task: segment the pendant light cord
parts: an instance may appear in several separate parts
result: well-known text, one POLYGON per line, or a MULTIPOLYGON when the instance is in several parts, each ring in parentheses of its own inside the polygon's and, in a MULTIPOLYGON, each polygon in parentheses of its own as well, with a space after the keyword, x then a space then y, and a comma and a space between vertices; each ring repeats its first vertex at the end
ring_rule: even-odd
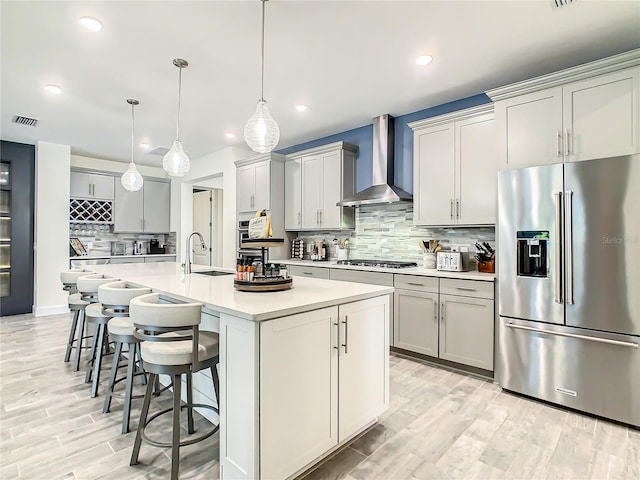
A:
POLYGON ((179 66, 179 80, 178 101, 178 110, 177 121, 176 136, 176 140, 180 141, 179 140, 179 123, 180 119, 181 99, 181 82, 182 66, 179 66))
POLYGON ((264 47, 265 41, 265 5, 267 0, 262 0, 262 23, 261 54, 261 96, 260 101, 264 102, 264 59, 265 45, 264 47))
POLYGON ((134 111, 135 106, 132 102, 131 106, 132 108, 132 121, 131 142, 131 162, 133 165, 134 161, 134 132, 135 128, 134 111))

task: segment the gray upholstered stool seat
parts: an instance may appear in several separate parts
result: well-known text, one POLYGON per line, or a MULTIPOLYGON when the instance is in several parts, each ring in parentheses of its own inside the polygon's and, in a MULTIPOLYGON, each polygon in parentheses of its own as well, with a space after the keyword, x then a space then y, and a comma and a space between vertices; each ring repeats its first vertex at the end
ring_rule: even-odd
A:
POLYGON ((124 398, 122 429, 122 433, 129 432, 131 402, 133 398, 142 398, 142 395, 133 395, 133 381, 135 376, 142 376, 143 385, 146 383, 146 374, 142 366, 140 350, 140 340, 134 336, 134 326, 129 316, 129 306, 131 299, 141 295, 150 293, 151 289, 132 286, 123 280, 100 285, 98 289, 98 296, 102 306, 102 313, 110 318, 106 326, 110 338, 114 341, 115 347, 114 357, 103 407, 103 413, 109 413, 111 406, 112 397, 120 397, 124 398), (118 370, 120 366, 120 360, 125 343, 128 348, 128 356, 125 376, 118 378, 118 370), (114 392, 116 386, 120 381, 125 381, 125 390, 122 394, 114 392))
POLYGON ((141 348, 142 357, 146 370, 150 373, 134 444, 130 464, 137 465, 142 441, 157 447, 171 447, 171 480, 177 480, 179 468, 179 447, 187 445, 192 445, 213 435, 220 427, 216 425, 197 436, 191 436, 184 439, 180 439, 180 414, 182 407, 187 409, 187 430, 190 436, 195 433, 193 414, 193 407, 206 408, 218 412, 218 408, 211 405, 193 404, 192 374, 209 367, 217 402, 219 403, 219 381, 216 367, 219 361, 218 345, 218 334, 211 332, 200 332, 199 328, 202 304, 196 303, 172 304, 159 304, 159 294, 149 294, 132 299, 130 306, 130 315, 135 327, 135 335, 143 341, 141 348), (173 389, 173 407, 155 413, 149 417, 149 412, 153 383, 159 374, 171 374, 173 389), (149 438, 144 430, 155 418, 172 411, 173 419, 171 442, 164 442, 149 438), (186 375, 187 399, 186 405, 181 405, 182 374, 186 375))
POLYGON ((60 273, 60 280, 63 285, 63 290, 69 292, 68 301, 69 308, 73 313, 72 322, 70 328, 65 354, 64 361, 69 362, 72 349, 77 347, 78 349, 82 348, 82 344, 83 338, 77 339, 76 336, 77 327, 80 317, 84 323, 84 310, 89 302, 82 300, 81 296, 77 291, 77 278, 93 273, 85 269, 72 269, 70 270, 65 270, 60 273))

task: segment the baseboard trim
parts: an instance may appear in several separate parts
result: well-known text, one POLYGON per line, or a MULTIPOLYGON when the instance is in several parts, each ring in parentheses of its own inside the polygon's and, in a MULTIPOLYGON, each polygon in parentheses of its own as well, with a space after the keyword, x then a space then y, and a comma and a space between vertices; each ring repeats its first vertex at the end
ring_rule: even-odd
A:
POLYGON ((54 305, 56 306, 39 307, 35 307, 33 312, 35 317, 54 315, 67 313, 70 311, 67 305, 54 305))

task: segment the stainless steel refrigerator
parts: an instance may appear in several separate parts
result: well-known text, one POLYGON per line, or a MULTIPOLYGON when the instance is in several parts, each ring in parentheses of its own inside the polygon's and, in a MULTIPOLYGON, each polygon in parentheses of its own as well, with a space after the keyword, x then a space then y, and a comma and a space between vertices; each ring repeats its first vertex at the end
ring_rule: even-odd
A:
POLYGON ((640 427, 640 246, 640 154, 499 172, 498 178, 498 271, 499 317, 496 344, 496 379, 503 388, 640 427))

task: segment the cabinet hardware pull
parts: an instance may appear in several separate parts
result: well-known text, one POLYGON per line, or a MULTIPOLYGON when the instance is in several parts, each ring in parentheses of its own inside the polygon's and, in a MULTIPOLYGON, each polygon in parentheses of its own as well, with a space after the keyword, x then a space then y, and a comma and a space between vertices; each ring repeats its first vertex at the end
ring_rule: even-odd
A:
POLYGON ((411 282, 407 282, 408 285, 419 286, 424 286, 424 284, 420 283, 411 282))
POLYGON ((560 238, 562 223, 562 192, 556 192, 554 194, 556 206, 555 233, 555 295, 554 303, 562 303, 562 284, 561 282, 562 274, 561 238, 560 238))
POLYGON ((302 275, 313 275, 313 273, 311 272, 303 272, 305 271, 301 272, 304 274, 302 275))
POLYGON ((562 135, 560 130, 556 130, 556 136, 557 144, 556 157, 560 157, 562 153, 561 142, 562 135))
POLYGON ((453 213, 453 199, 451 199, 450 202, 450 217, 452 221, 454 216, 453 213))
POLYGON ((566 137, 565 154, 567 157, 570 153, 570 135, 568 127, 566 130, 566 137))
POLYGON ((441 321, 444 322, 445 318, 445 304, 446 303, 442 302, 441 307, 441 321))
POLYGON ((339 351, 340 341, 340 332, 339 323, 333 322, 332 322, 334 326, 338 327, 336 329, 337 333, 336 334, 336 344, 333 348, 337 350, 339 355, 340 349, 339 351))
POLYGON ((347 354, 348 352, 348 316, 345 315, 345 320, 341 323, 344 323, 345 327, 344 342, 342 345, 344 348, 344 353, 347 354))
POLYGON ((456 200, 456 218, 460 219, 460 204, 459 200, 456 200))
POLYGON ((300 227, 301 223, 301 212, 298 212, 298 224, 300 227))
POLYGON ((433 302, 434 308, 434 319, 437 323, 438 314, 437 316, 437 302, 435 301, 433 302))
POLYGON ((523 326, 511 323, 505 323, 506 327, 534 332, 538 333, 561 336, 596 342, 635 348, 639 348, 639 344, 637 343, 614 340, 570 333, 539 329, 531 327, 523 326))
POLYGON ((321 227, 322 223, 322 210, 320 210, 319 213, 319 224, 321 227))
POLYGON ((572 253, 573 249, 572 226, 572 198, 573 192, 569 190, 565 190, 565 217, 566 233, 567 239, 565 244, 567 265, 566 280, 567 284, 566 289, 566 302, 569 304, 574 304, 573 293, 573 255, 572 253))
POLYGON ((456 287, 457 290, 466 291, 476 291, 476 289, 475 288, 463 287, 456 287))

